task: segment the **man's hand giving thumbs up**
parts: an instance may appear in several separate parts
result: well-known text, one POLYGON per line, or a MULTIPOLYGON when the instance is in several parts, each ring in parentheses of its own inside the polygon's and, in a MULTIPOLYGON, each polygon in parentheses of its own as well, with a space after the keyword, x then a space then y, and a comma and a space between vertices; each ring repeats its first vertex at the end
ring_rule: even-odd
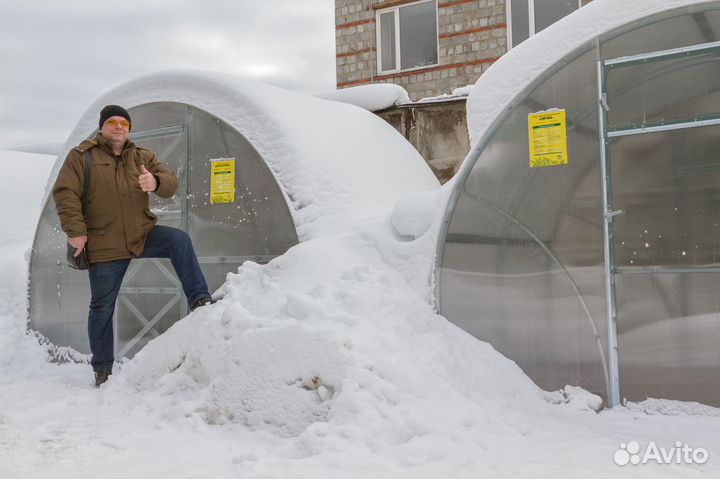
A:
POLYGON ((138 182, 140 187, 143 192, 152 192, 156 190, 157 186, 157 182, 154 176, 146 169, 144 165, 140 165, 141 170, 141 174, 139 175, 138 182))

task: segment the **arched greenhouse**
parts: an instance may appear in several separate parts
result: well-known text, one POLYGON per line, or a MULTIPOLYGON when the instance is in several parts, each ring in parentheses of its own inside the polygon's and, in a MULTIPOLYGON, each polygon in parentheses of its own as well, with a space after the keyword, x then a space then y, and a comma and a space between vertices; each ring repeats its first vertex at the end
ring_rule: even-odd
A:
POLYGON ((440 313, 517 362, 542 388, 554 390, 573 383, 603 396, 612 407, 624 399, 666 398, 720 405, 720 40, 720 1, 593 2, 510 51, 479 80, 467 104, 473 147, 458 175, 439 241, 437 278, 440 313))
MULTIPOLYGON (((57 160, 49 180, 51 186, 68 150, 96 133, 99 111, 106 103, 126 106, 132 118, 131 141, 152 151, 179 176, 179 191, 168 201, 151 194, 151 208, 161 224, 176 227, 189 232, 211 291, 223 285, 228 272, 235 272, 245 260, 266 263, 300 241, 351 227, 364 215, 383 210, 407 192, 438 187, 437 180, 417 152, 392 127, 369 112, 350 105, 315 98, 221 74, 192 71, 156 74, 124 84, 98 99, 82 117, 57 160), (234 176, 234 181, 219 181, 219 174, 234 176)), ((69 346, 82 353, 89 352, 87 333, 89 286, 87 272, 70 269, 65 262, 65 235, 60 228, 52 196, 47 194, 32 249, 29 290, 29 325, 56 346, 69 346)), ((169 260, 144 259, 133 261, 125 277, 118 299, 114 322, 116 357, 131 356, 187 313, 187 303, 169 260)))

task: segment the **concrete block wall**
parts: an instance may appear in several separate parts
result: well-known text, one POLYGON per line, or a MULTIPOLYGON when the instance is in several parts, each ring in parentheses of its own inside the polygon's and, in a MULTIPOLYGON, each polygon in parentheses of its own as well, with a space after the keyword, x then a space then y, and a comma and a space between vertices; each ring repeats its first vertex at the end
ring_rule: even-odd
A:
MULTIPOLYGON (((375 11, 382 8, 410 3, 416 0, 336 0, 336 50, 337 88, 342 88, 373 83, 395 83, 405 87, 413 101, 449 93, 454 89, 474 83, 489 66, 507 51, 506 0, 437 0, 438 9, 439 65, 412 71, 383 75, 377 75, 375 11)), ((423 157, 441 182, 445 182, 453 176, 470 149, 465 110, 465 98, 457 98, 444 101, 422 102, 396 106, 377 113, 408 139, 423 157)), ((582 0, 583 6, 592 0, 582 0)))
POLYGON ((470 144, 467 127, 466 108, 466 98, 455 98, 444 101, 421 102, 396 106, 376 113, 399 131, 415 148, 426 161, 442 185, 454 176, 470 149, 470 144))
POLYGON ((337 87, 342 88, 373 83, 394 83, 405 87, 413 101, 452 92, 453 89, 474 83, 490 65, 507 51, 506 16, 505 0, 437 0, 438 11, 439 65, 412 71, 381 75, 377 73, 376 27, 375 23, 376 11, 382 8, 410 3, 414 0, 336 0, 336 53, 337 87))
POLYGON ((336 36, 336 67, 338 88, 346 86, 353 86, 372 82, 372 71, 376 68, 375 25, 375 11, 371 8, 375 0, 335 0, 336 36))

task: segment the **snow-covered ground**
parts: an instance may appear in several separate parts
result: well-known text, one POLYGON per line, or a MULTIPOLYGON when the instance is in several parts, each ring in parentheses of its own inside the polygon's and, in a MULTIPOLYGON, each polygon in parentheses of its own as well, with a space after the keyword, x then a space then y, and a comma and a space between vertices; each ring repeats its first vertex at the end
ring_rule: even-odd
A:
MULTIPOLYGON (((89 364, 54 364, 35 337, 26 333, 27 257, 54 157, 0 150, 4 173, 0 178, 0 411, 0 478, 104 476, 109 477, 396 477, 691 477, 720 474, 720 409, 656 399, 598 412, 599 398, 574 387, 548 393, 537 388, 514 363, 436 314, 430 305, 431 277, 439 220, 453 181, 440 188, 411 169, 394 176, 376 174, 392 183, 388 195, 368 195, 356 185, 367 164, 335 160, 351 143, 353 156, 387 166, 377 152, 410 159, 409 149, 370 130, 348 140, 336 134, 334 111, 360 119, 366 112, 313 100, 310 110, 328 110, 321 128, 307 129, 300 107, 285 115, 291 95, 277 91, 270 96, 279 124, 251 121, 268 113, 250 100, 268 88, 187 73, 145 78, 109 93, 135 106, 153 95, 171 101, 191 96, 249 136, 264 155, 299 213, 294 216, 305 241, 265 266, 249 262, 228 274, 223 300, 189 315, 131 359, 118 365, 108 383, 96 390, 89 364), (647 464, 632 464, 654 448, 657 453, 647 464), (331 188, 317 174, 345 179, 331 188), (297 129, 280 142, 275 134, 297 129), (693 465, 683 448, 697 452, 693 465), (380 145, 371 149, 363 134, 380 145)), ((543 69, 535 64, 486 108, 489 113, 513 98, 518 85, 543 69)), ((84 136, 96 120, 92 105, 73 135, 84 136)), ((371 90, 358 90, 338 100, 366 104, 371 90)), ((620 5, 620 0, 595 1, 581 15, 620 5)), ((635 15, 662 2, 642 0, 631 8, 635 15)), ((385 88, 382 101, 396 103, 397 91, 385 88)), ((471 119, 475 139, 488 126, 471 119)), ((618 13, 605 19, 605 27, 627 18, 618 13)), ((512 55, 495 70, 512 67, 512 55)), ((667 0, 666 4, 691 3, 687 0, 667 0)), ((586 19, 589 30, 599 27, 586 19)))
POLYGON ((132 360, 119 365, 107 385, 95 390, 89 364, 51 364, 35 338, 25 334, 26 251, 30 246, 52 157, 0 151, 6 173, 0 177, 0 357, 0 478, 95 476, 110 477, 295 477, 390 477, 541 476, 584 477, 692 477, 720 472, 720 418, 717 409, 657 400, 595 413, 596 398, 574 387, 551 394, 539 390, 511 361, 434 313, 427 300, 437 224, 431 212, 448 192, 415 193, 381 216, 342 233, 310 239, 265 266, 249 263, 228 275, 223 301, 193 313, 151 343, 132 360), (677 442, 709 451, 706 464, 616 465, 612 457, 632 440, 644 447, 652 441, 669 452, 677 442))

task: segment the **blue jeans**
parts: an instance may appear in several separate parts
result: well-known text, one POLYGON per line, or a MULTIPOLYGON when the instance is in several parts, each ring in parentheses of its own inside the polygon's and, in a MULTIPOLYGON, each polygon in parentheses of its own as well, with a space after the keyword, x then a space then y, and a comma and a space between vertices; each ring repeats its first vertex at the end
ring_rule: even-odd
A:
MULTIPOLYGON (((91 297, 88 322, 88 332, 92 358, 91 363, 94 371, 111 370, 114 360, 113 316, 116 302, 123 278, 130 263, 130 258, 91 264, 89 270, 91 297)), ((156 225, 148 234, 143 252, 138 258, 169 258, 181 283, 190 307, 202 298, 210 298, 207 284, 199 265, 190 237, 184 231, 174 228, 156 225)))

